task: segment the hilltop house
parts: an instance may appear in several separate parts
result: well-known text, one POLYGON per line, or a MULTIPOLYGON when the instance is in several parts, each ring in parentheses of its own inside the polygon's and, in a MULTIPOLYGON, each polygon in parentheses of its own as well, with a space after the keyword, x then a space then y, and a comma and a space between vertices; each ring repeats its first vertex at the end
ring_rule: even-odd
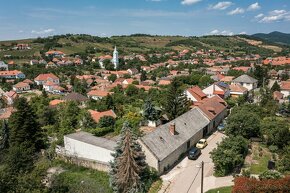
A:
POLYGON ((7 71, 8 71, 8 66, 5 62, 1 61, 0 62, 0 70, 4 70, 3 69, 7 71))
POLYGON ((110 92, 99 90, 92 90, 88 92, 87 95, 88 97, 94 99, 94 100, 98 100, 102 99, 102 98, 107 96, 108 95, 112 93, 110 92))
POLYGON ((18 93, 24 92, 30 90, 30 85, 28 83, 22 82, 20 82, 14 85, 13 86, 13 90, 18 93))
POLYGON ((13 79, 23 79, 25 78, 25 74, 20 71, 16 70, 11 70, 13 71, 0 71, 0 78, 13 79))
POLYGON ((48 82, 50 82, 54 84, 55 85, 59 85, 60 82, 58 77, 55 75, 51 73, 47 74, 41 74, 37 76, 34 80, 37 85, 43 85, 47 83, 48 82))
POLYGON ((64 57, 65 55, 63 52, 59 51, 52 50, 47 52, 46 51, 45 56, 50 57, 64 57))
POLYGON ((250 91, 256 88, 257 88, 258 80, 255 79, 245 74, 243 75, 242 75, 238 77, 232 81, 232 84, 239 84, 244 87, 248 89, 248 91, 250 91))

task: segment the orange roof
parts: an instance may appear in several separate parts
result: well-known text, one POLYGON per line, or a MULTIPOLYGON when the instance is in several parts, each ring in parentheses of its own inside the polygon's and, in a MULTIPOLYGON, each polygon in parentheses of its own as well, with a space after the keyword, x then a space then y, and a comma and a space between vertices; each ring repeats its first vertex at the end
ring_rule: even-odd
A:
POLYGON ((161 85, 167 85, 171 84, 171 80, 160 80, 158 84, 161 85))
POLYGON ((49 106, 55 106, 63 102, 66 102, 63 100, 62 100, 57 99, 53 100, 49 102, 49 106))
POLYGON ((23 72, 17 70, 13 70, 11 71, 0 71, 0 76, 15 76, 23 72))
POLYGON ((17 94, 15 91, 11 90, 11 91, 5 93, 6 95, 7 96, 11 98, 15 98, 13 99, 17 98, 18 95, 17 94))
POLYGON ((236 77, 232 76, 225 76, 219 81, 226 82, 230 82, 236 77))
POLYGON ((114 118, 115 118, 117 117, 113 110, 103 111, 105 112, 100 112, 92 110, 88 110, 91 115, 91 116, 96 123, 98 123, 100 119, 101 118, 105 116, 110 116, 114 118))
POLYGON ((279 100, 283 98, 283 94, 281 92, 277 91, 276 91, 274 92, 273 93, 273 99, 275 100, 279 100))
POLYGON ((59 79, 57 76, 51 73, 47 73, 49 74, 40 74, 33 80, 38 81, 47 81, 49 79, 53 79, 54 80, 59 79))
POLYGON ((132 84, 134 80, 131 78, 130 79, 126 79, 122 82, 126 81, 128 85, 129 84, 132 84))
POLYGON ((247 91, 247 88, 244 87, 239 84, 231 84, 230 86, 229 84, 230 91, 233 92, 238 92, 243 93, 247 91))
POLYGON ((290 91, 290 81, 282 81, 281 84, 280 88, 282 89, 280 90, 286 90, 290 91))
POLYGON ((32 83, 34 82, 28 79, 26 79, 23 81, 22 82, 30 84, 34 84, 32 83))
POLYGON ((45 53, 49 55, 55 54, 59 55, 63 55, 64 53, 60 51, 56 51, 52 50, 45 53))
POLYGON ((194 96, 195 99, 197 99, 197 101, 204 100, 202 99, 206 98, 206 94, 199 88, 201 87, 196 86, 192 87, 186 90, 193 96, 194 96))
POLYGON ((87 95, 92 96, 96 96, 105 97, 109 94, 111 94, 111 92, 104 91, 100 90, 92 90, 88 92, 87 95))
POLYGON ((241 66, 239 67, 234 67, 233 70, 244 71, 242 72, 247 72, 252 68, 250 67, 241 66))
POLYGON ((199 102, 199 103, 195 105, 203 112, 205 113, 210 120, 214 119, 214 118, 227 108, 226 102, 224 100, 217 96, 215 96, 211 98, 205 98, 204 100, 200 101, 199 102))
POLYGON ((1 110, 0 119, 0 120, 7 119, 11 116, 11 114, 15 111, 13 107, 7 107, 9 108, 5 108, 1 110))
POLYGON ((54 86, 56 84, 50 81, 48 81, 43 85, 48 86, 54 86))
POLYGON ((29 84, 24 82, 20 82, 16 84, 15 83, 14 87, 19 88, 28 87, 29 85, 29 84))

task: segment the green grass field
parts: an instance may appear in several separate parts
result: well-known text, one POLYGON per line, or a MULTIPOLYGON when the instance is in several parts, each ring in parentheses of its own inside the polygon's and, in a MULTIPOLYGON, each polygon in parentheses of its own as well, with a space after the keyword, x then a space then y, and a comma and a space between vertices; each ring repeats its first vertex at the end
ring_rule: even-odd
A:
POLYGON ((231 193, 232 189, 232 186, 227 186, 229 187, 223 187, 210 190, 205 193, 231 193))

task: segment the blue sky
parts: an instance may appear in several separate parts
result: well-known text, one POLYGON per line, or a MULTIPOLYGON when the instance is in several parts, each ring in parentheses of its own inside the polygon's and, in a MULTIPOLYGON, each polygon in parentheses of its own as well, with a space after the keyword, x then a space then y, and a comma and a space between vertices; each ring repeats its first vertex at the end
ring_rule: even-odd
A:
POLYGON ((102 36, 123 35, 137 33, 145 33, 147 34, 197 36, 209 34, 222 34, 227 35, 244 33, 251 34, 259 32, 268 32, 275 31, 290 32, 290 0, 226 0, 222 1, 214 0, 80 0, 11 0, 1 2, 0 23, 0 40, 15 39, 70 33, 82 33, 102 36))

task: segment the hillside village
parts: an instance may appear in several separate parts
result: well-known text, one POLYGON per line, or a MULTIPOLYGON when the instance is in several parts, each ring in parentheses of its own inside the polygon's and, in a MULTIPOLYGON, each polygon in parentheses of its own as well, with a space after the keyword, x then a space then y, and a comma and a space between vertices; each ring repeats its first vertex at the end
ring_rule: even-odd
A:
MULTIPOLYGON (((97 42, 99 47, 87 46, 84 52, 67 52, 62 48, 66 46, 71 47, 70 43, 63 43, 61 47, 54 37, 49 38, 39 38, 29 43, 2 43, 0 51, 0 88, 1 103, 0 120, 9 121, 14 112, 20 111, 17 106, 19 99, 24 98, 31 107, 47 140, 47 152, 53 152, 54 156, 73 164, 108 172, 110 168, 110 162, 114 160, 113 154, 117 145, 124 123, 128 122, 138 137, 138 143, 145 155, 146 162, 163 180, 162 188, 166 187, 166 179, 161 177, 176 170, 179 162, 183 163, 188 150, 203 138, 210 138, 217 133, 222 141, 226 135, 234 138, 237 132, 233 123, 239 123, 240 119, 247 120, 247 112, 257 118, 263 124, 270 118, 280 123, 284 121, 289 132, 290 62, 290 53, 282 45, 280 52, 252 45, 242 40, 236 40, 243 42, 240 48, 221 48, 222 45, 217 45, 202 43, 195 45, 186 44, 181 40, 171 41, 166 49, 146 47, 146 51, 130 50, 132 46, 128 43, 115 40, 117 44, 108 46, 109 39, 102 40, 109 48, 100 48, 101 42, 97 42), (47 42, 44 47, 40 49, 40 42, 47 42), (37 54, 29 52, 38 49, 37 54), (50 40, 54 45, 47 45, 50 40), (172 101, 178 101, 177 105, 172 101)), ((260 132, 249 131, 250 134, 243 136, 255 152, 254 146, 264 149, 264 155, 271 151, 277 161, 285 158, 287 153, 272 150, 273 146, 283 149, 289 147, 288 141, 282 144, 264 139, 265 132, 262 128, 260 132), (260 140, 266 140, 266 145, 260 146, 260 140)), ((248 159, 254 159, 247 153, 241 157, 245 170, 255 164, 248 159)), ((235 163, 234 167, 223 173, 219 173, 215 166, 217 176, 229 176, 239 164, 235 163)), ((281 173, 289 171, 289 164, 285 167, 281 173)), ((153 41, 159 37, 144 37, 153 41)), ((212 153, 213 163, 218 158, 212 153)), ((252 176, 260 174, 250 170, 252 176)), ((80 36, 78 42, 85 41, 80 36)), ((241 124, 251 129, 255 127, 241 124)), ((222 41, 226 38, 217 36, 222 41)))

